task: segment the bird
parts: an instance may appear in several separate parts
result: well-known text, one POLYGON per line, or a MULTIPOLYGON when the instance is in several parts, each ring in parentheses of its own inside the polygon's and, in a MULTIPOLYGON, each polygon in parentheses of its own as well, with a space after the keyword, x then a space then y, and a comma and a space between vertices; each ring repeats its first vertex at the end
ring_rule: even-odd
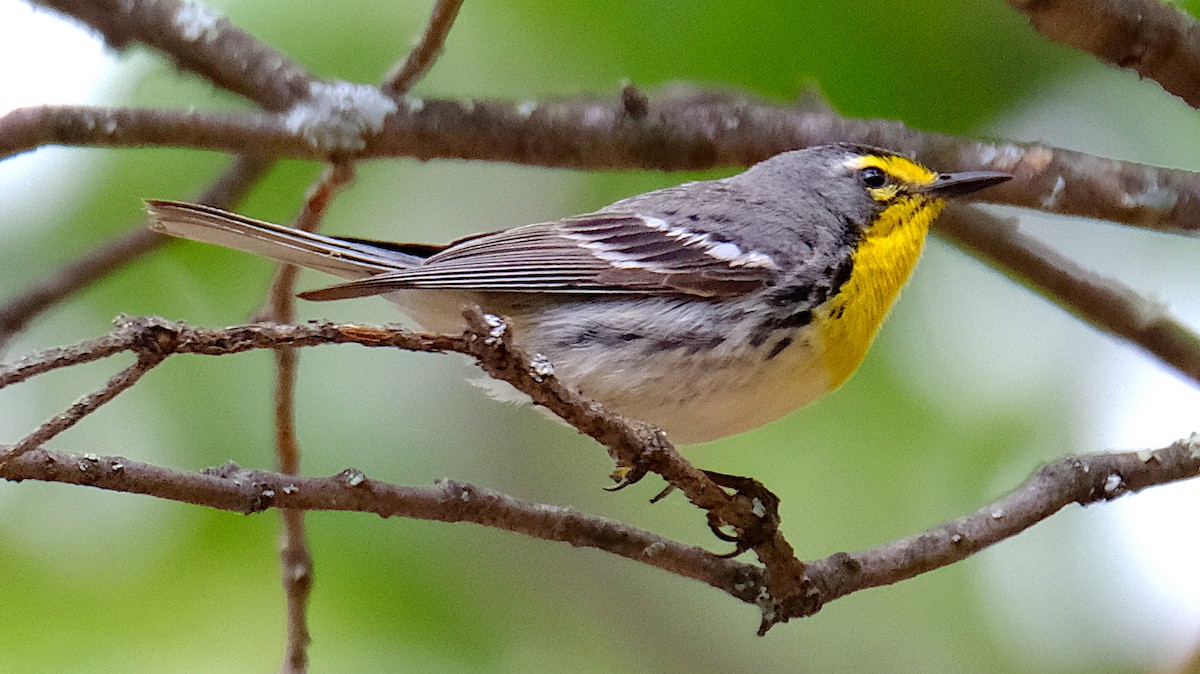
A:
POLYGON ((949 199, 1002 183, 1013 176, 995 171, 936 172, 899 153, 864 145, 838 143, 782 152, 730 177, 685 183, 621 199, 594 212, 467 236, 445 245, 397 243, 308 233, 207 206, 167 200, 147 200, 151 228, 170 235, 228 247, 342 277, 345 282, 298 294, 302 299, 324 301, 382 294, 427 330, 451 333, 463 330, 462 307, 472 304, 506 319, 516 344, 550 362, 557 377, 612 412, 658 426, 676 445, 705 442, 750 430, 789 414, 840 386, 856 370, 918 260, 931 224, 949 199))

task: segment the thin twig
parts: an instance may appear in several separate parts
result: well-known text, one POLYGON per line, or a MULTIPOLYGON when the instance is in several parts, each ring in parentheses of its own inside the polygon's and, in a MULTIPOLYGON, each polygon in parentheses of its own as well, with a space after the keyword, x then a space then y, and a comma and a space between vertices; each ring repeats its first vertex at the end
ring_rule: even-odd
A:
POLYGON ((1105 63, 1134 71, 1141 77, 1155 80, 1167 91, 1181 98, 1195 108, 1200 107, 1200 24, 1185 11, 1161 0, 1009 0, 1009 4, 1027 15, 1032 26, 1047 38, 1092 54, 1105 63))
POLYGON ((1141 296, 1118 281, 1084 269, 1048 246, 1020 232, 1015 221, 1005 220, 975 208, 959 206, 948 208, 935 225, 935 231, 943 238, 989 263, 1083 321, 1137 346, 1200 386, 1200 335, 1174 316, 1161 304, 1141 296))
MULTIPOLYGON (((311 640, 308 628, 307 609, 314 576, 314 563, 306 534, 303 511, 285 509, 280 511, 283 525, 280 553, 283 583, 287 600, 287 636, 284 671, 298 673, 307 671, 307 648, 311 640)), ((300 472, 301 452, 295 426, 295 389, 299 355, 293 347, 275 348, 276 382, 274 397, 275 448, 277 469, 284 474, 294 475, 300 472)), ((348 183, 353 175, 353 164, 338 163, 329 165, 307 199, 304 208, 293 226, 304 231, 316 231, 329 202, 338 189, 348 183)), ((294 265, 280 265, 268 292, 269 319, 283 324, 294 320, 294 294, 298 268, 294 265)))
POLYGON ((111 378, 101 387, 74 404, 65 411, 48 420, 6 452, 0 455, 0 468, 12 460, 40 446, 71 427, 96 410, 133 386, 143 375, 161 362, 167 353, 141 352, 134 363, 111 378))
MULTIPOLYGON (((294 61, 227 21, 212 9, 199 3, 176 0, 31 0, 37 4, 72 17, 99 31, 111 47, 120 49, 137 40, 168 54, 182 68, 196 73, 222 87, 245 96, 269 110, 283 110, 310 95, 315 78, 294 61)), ((0 349, 35 316, 109 273, 161 246, 168 238, 141 228, 123 235, 60 268, 56 274, 33 285, 0 307, 0 349)), ((262 157, 242 157, 198 199, 202 203, 227 208, 236 204, 274 161, 262 157)), ((118 133, 116 118, 92 119, 103 124, 102 132, 118 133)), ((53 123, 52 114, 41 120, 30 119, 16 111, 16 120, 53 123)), ((245 145, 238 153, 253 149, 245 145)))
POLYGON ((383 91, 391 95, 402 95, 408 92, 416 82, 424 76, 432 66, 443 49, 446 40, 464 0, 437 0, 428 23, 420 39, 402 63, 392 69, 382 86, 383 91))
MULTIPOLYGON (((164 245, 170 238, 139 226, 61 266, 51 275, 32 284, 0 305, 0 353, 14 336, 26 327, 31 320, 100 279, 164 245)), ((198 197, 200 203, 229 209, 243 199, 251 187, 266 171, 273 162, 255 157, 239 157, 215 182, 198 197)))
POLYGON ((311 550, 308 544, 303 511, 294 509, 281 509, 280 513, 283 526, 280 544, 280 557, 283 583, 286 599, 286 639, 283 671, 297 673, 307 671, 308 656, 307 649, 312 640, 308 626, 308 606, 314 579, 314 566, 311 550))
POLYGON ((135 332, 119 330, 98 339, 67 347, 56 347, 24 355, 17 360, 0 364, 0 389, 18 383, 53 370, 90 362, 132 349, 139 337, 135 332))
POLYGON ((138 228, 124 233, 109 241, 58 267, 51 276, 38 280, 7 300, 0 308, 0 352, 4 349, 10 340, 40 314, 131 260, 136 259, 162 246, 170 238, 144 228, 138 228))
MULTIPOLYGON (((314 577, 314 565, 310 547, 307 541, 303 510, 282 509, 280 513, 282 524, 280 547, 281 577, 286 597, 286 640, 283 672, 298 673, 307 671, 307 651, 311 638, 308 628, 307 610, 314 577)), ((298 354, 294 348, 282 347, 274 351, 276 364, 276 383, 274 393, 275 448, 277 468, 285 475, 298 475, 300 468, 300 449, 295 427, 295 386, 298 354)))
MULTIPOLYGON (((78 20, 97 30, 113 48, 122 48, 136 40, 161 50, 183 68, 207 78, 217 86, 244 95, 269 110, 284 110, 310 95, 315 78, 294 61, 227 21, 212 9, 199 3, 176 0, 31 0, 35 3, 78 20)), ((0 307, 0 351, 31 319, 86 286, 163 245, 168 238, 141 228, 123 235, 67 264, 52 276, 36 283, 0 307)), ((234 206, 274 161, 269 154, 242 157, 197 199, 202 203, 227 208, 234 206)), ((102 115, 92 120, 103 124, 102 132, 119 133, 117 119, 102 115)), ((38 121, 15 111, 17 121, 53 123, 52 114, 38 121)), ((234 152, 253 151, 247 145, 234 152)))

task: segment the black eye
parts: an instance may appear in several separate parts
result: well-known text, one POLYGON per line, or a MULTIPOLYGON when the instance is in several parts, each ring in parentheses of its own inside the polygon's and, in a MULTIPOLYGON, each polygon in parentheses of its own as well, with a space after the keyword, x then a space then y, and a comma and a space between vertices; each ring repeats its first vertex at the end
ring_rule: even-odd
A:
POLYGON ((861 170, 860 175, 865 186, 872 189, 884 187, 888 181, 888 176, 883 170, 876 167, 866 167, 861 170))

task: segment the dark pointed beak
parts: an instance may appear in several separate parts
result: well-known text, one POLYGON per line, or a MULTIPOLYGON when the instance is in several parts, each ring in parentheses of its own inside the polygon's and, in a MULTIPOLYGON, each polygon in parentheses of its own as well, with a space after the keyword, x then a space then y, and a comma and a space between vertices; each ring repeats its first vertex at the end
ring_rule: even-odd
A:
POLYGON ((965 195, 1005 182, 1013 178, 1010 174, 992 171, 969 171, 967 172, 945 173, 939 174, 933 183, 925 187, 920 191, 940 198, 947 198, 965 195))

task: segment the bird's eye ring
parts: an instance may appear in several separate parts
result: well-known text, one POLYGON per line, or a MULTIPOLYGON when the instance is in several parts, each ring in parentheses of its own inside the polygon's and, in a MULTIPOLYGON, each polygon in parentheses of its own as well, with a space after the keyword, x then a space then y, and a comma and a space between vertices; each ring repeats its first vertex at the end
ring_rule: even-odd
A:
POLYGON ((861 170, 860 174, 864 185, 869 188, 874 189, 880 188, 886 185, 888 181, 888 176, 882 169, 875 167, 866 167, 861 170))

